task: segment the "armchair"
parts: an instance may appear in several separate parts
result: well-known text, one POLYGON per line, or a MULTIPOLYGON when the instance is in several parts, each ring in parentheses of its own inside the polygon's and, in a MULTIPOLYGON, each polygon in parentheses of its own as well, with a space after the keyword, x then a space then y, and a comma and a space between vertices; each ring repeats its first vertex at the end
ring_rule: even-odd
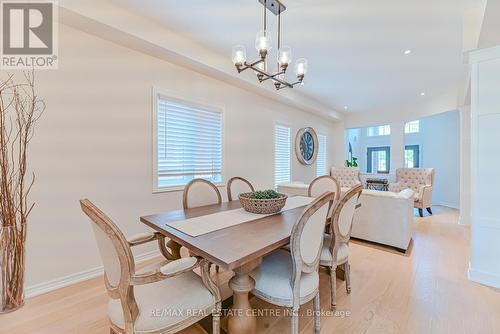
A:
POLYGON ((108 303, 108 313, 110 321, 110 333, 131 334, 137 333, 146 334, 152 334, 175 333, 195 323, 208 315, 212 314, 213 320, 213 334, 220 334, 220 324, 221 297, 217 287, 210 277, 209 262, 197 257, 190 257, 154 263, 139 270, 136 270, 131 247, 157 240, 160 245, 160 249, 169 259, 171 255, 165 247, 163 237, 157 233, 142 233, 128 240, 124 236, 117 226, 101 211, 88 200, 80 200, 81 207, 85 214, 91 219, 95 237, 104 266, 105 276, 105 285, 110 299, 108 303), (201 278, 192 270, 196 268, 201 268, 201 278))
POLYGON ((400 168, 396 170, 396 183, 389 184, 389 191, 394 192, 399 192, 407 188, 411 189, 415 192, 414 199, 414 207, 418 208, 420 217, 423 217, 423 209, 426 208, 429 214, 432 214, 431 205, 432 207, 432 196, 434 177, 435 173, 433 168, 400 168))
POLYGON ((348 189, 358 185, 362 183, 360 177, 360 173, 359 168, 355 167, 332 167, 330 171, 330 176, 334 177, 340 184, 342 189, 342 193, 346 193, 348 189))

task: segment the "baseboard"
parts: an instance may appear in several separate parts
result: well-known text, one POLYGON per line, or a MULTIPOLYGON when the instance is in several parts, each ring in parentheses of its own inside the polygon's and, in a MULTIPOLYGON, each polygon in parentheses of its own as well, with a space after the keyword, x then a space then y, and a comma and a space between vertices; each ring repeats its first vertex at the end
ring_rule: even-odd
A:
POLYGON ((471 267, 469 262, 468 276, 469 280, 485 285, 496 288, 500 288, 500 275, 497 275, 489 273, 476 270, 471 267))
MULTIPOLYGON (((99 266, 94 268, 45 282, 39 283, 25 288, 25 297, 30 298, 61 288, 74 284, 87 280, 98 277, 104 274, 103 266, 99 266)), ((160 253, 156 250, 135 256, 135 262, 138 263, 148 260, 160 255, 160 253)))
POLYGON ((457 204, 445 203, 440 203, 436 204, 433 204, 439 206, 443 206, 454 209, 459 209, 459 206, 455 205, 457 204))

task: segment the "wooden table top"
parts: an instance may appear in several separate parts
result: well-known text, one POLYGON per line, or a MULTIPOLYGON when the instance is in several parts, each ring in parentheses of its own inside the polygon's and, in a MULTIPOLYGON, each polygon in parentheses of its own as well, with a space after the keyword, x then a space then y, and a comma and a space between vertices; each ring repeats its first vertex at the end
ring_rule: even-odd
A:
POLYGON ((253 260, 260 258, 273 251, 288 244, 293 226, 296 221, 301 214, 305 206, 285 211, 279 214, 268 216, 198 236, 194 237, 188 235, 165 224, 167 223, 207 215, 219 212, 241 208, 239 200, 183 210, 177 210, 141 217, 140 221, 183 246, 189 249, 194 253, 207 259, 223 268, 231 270, 253 260))

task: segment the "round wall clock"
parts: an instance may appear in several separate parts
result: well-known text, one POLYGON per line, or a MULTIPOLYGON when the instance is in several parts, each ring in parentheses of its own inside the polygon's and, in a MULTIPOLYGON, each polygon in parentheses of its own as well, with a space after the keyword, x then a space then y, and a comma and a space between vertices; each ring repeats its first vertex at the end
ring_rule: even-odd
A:
POLYGON ((310 165, 314 163, 317 157, 318 145, 318 141, 317 136, 313 128, 309 127, 301 128, 297 133, 295 143, 296 156, 301 163, 305 165, 310 165))

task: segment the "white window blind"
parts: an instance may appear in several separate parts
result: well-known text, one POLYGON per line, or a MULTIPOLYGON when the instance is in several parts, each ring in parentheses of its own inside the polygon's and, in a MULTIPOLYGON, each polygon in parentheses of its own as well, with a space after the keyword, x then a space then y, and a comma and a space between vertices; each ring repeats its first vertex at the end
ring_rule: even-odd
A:
POLYGON ((276 123, 275 128, 275 186, 281 183, 289 182, 291 178, 291 149, 290 128, 276 123))
POLYGON ((326 147, 327 143, 327 139, 325 135, 318 135, 318 153, 316 163, 316 172, 317 176, 321 176, 326 175, 326 155, 327 149, 326 147))
POLYGON ((157 153, 157 188, 179 186, 183 186, 194 178, 203 178, 215 182, 222 182, 222 113, 212 108, 184 102, 173 99, 157 96, 157 153))

